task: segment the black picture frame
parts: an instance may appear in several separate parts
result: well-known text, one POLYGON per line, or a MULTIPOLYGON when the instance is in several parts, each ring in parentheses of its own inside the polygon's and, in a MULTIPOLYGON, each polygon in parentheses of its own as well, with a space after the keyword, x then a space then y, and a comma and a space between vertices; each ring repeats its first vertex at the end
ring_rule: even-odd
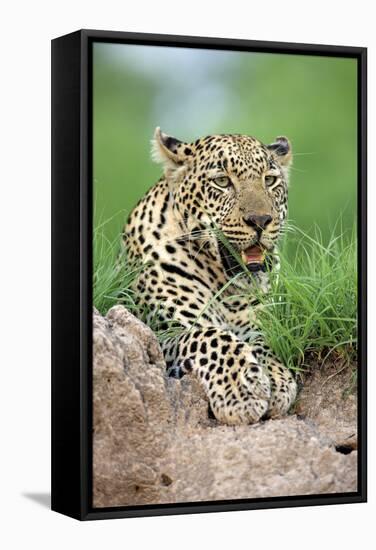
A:
POLYGON ((367 379, 366 330, 367 326, 366 231, 367 89, 367 48, 180 36, 89 30, 81 30, 52 40, 52 510, 83 520, 241 510, 365 502, 367 498, 367 424, 366 395, 367 379), (350 57, 357 60, 358 96, 358 257, 359 333, 358 426, 359 432, 358 491, 351 493, 191 503, 108 508, 93 508, 91 504, 92 470, 92 418, 91 405, 92 383, 91 377, 92 355, 92 207, 92 46, 93 42, 104 42, 196 48, 341 57, 350 57))

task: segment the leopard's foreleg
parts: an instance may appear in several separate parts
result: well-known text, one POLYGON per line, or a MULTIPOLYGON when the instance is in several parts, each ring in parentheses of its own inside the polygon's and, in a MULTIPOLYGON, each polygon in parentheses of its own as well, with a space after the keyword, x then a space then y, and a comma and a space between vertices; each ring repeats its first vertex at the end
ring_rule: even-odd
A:
POLYGON ((231 424, 254 423, 261 419, 267 412, 270 406, 271 392, 270 380, 262 366, 257 362, 252 346, 242 341, 231 332, 215 327, 202 328, 189 330, 178 337, 166 340, 162 345, 170 375, 179 376, 189 371, 198 377, 205 389, 212 410, 216 418, 223 423, 231 424))

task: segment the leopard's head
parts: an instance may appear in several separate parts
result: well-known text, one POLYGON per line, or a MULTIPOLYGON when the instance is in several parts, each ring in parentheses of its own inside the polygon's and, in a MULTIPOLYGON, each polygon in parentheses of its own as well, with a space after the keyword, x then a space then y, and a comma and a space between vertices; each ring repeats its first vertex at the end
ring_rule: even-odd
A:
POLYGON ((282 230, 287 211, 288 173, 292 158, 291 144, 286 137, 279 137, 270 145, 265 145, 253 137, 238 134, 206 136, 191 143, 186 143, 163 133, 157 127, 153 142, 153 158, 164 164, 164 170, 174 201, 174 206, 186 233, 190 234, 193 239, 205 241, 215 240, 226 272, 232 275, 243 269, 239 263, 239 257, 251 272, 264 271, 272 261, 274 251, 282 230))

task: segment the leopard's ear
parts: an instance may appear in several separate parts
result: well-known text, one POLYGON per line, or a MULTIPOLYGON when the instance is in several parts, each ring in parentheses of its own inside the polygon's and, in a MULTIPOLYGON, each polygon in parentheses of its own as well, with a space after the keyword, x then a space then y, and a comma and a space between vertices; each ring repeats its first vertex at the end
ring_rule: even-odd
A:
POLYGON ((292 161, 292 151, 291 144, 287 137, 283 136, 280 136, 276 138, 275 142, 266 147, 272 152, 276 159, 279 164, 287 169, 288 169, 292 161))
POLYGON ((158 126, 155 131, 153 140, 152 141, 152 153, 151 151, 152 158, 155 162, 163 164, 166 170, 176 169, 184 164, 188 157, 192 155, 192 149, 190 145, 175 138, 167 135, 162 132, 158 126))

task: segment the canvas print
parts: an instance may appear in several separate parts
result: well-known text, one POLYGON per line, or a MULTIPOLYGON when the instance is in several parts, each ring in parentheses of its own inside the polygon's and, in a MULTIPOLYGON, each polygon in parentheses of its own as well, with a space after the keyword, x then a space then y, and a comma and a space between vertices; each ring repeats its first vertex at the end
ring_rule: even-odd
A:
POLYGON ((92 91, 93 127, 93 504, 93 508, 230 501, 283 497, 356 493, 358 485, 357 420, 358 416, 357 377, 357 64, 352 58, 94 42, 93 49, 92 91))

